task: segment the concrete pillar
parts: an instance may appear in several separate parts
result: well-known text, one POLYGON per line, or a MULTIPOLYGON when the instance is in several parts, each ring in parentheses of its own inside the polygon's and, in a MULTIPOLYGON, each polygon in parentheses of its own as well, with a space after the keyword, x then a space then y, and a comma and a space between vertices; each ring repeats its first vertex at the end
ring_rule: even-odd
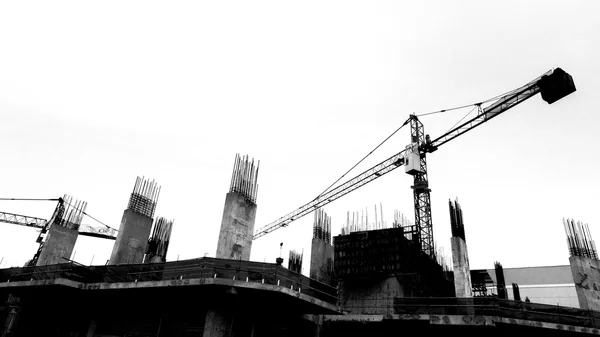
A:
POLYGON ((311 278, 324 283, 331 284, 333 271, 333 265, 334 251, 332 245, 318 238, 313 238, 311 248, 310 273, 310 278, 311 278))
POLYGON ((216 255, 216 258, 222 258, 248 261, 250 257, 257 205, 247 197, 240 193, 234 192, 228 192, 226 197, 216 255))
POLYGON ((3 337, 13 336, 12 332, 15 330, 16 323, 19 317, 20 305, 20 298, 9 293, 8 299, 6 302, 7 313, 5 322, 0 322, 4 324, 0 328, 0 336, 3 337))
POLYGON ((87 337, 94 337, 94 334, 97 326, 97 322, 95 320, 91 320, 90 322, 86 336, 87 337))
POLYGON ((113 265, 120 264, 135 264, 142 263, 151 229, 153 219, 146 215, 134 211, 130 209, 126 209, 123 214, 117 237, 110 257, 109 264, 113 265))
POLYGON ((456 297, 471 297, 473 296, 470 272, 470 268, 466 243, 464 239, 460 237, 453 236, 451 239, 451 243, 453 266, 454 275, 455 293, 456 297))
POLYGON ((504 274, 502 265, 498 262, 495 262, 495 272, 497 287, 497 293, 499 298, 504 299, 508 299, 508 294, 505 282, 504 274))
POLYGON ((592 258, 576 256, 571 256, 569 260, 580 308, 582 309, 589 310, 600 311, 600 261, 592 258))
POLYGON ((204 328, 203 337, 226 337, 233 336, 233 313, 225 310, 216 310, 212 309, 207 311, 204 328))
POLYGON ((455 293, 455 297, 473 297, 472 285, 470 273, 470 268, 464 227, 462 210, 457 199, 454 203, 449 200, 449 205, 452 237, 451 238, 451 243, 453 266, 454 275, 455 293))
POLYGON ((70 262, 62 258, 70 259, 76 242, 78 237, 78 230, 69 228, 55 224, 50 226, 49 230, 37 261, 36 266, 41 266, 62 263, 67 263, 70 262))

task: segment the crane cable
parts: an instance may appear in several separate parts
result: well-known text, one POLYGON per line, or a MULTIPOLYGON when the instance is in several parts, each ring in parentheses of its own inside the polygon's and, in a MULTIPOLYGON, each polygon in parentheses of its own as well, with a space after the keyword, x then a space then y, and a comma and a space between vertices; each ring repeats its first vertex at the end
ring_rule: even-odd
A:
POLYGON ((388 140, 407 124, 409 123, 410 119, 409 117, 399 128, 398 128, 378 145, 359 161, 333 183, 328 187, 313 200, 315 200, 322 196, 324 194, 333 186, 337 183, 343 178, 357 166, 361 163, 388 140))
MULTIPOLYGON (((475 108, 481 108, 482 104, 499 99, 499 98, 515 92, 520 89, 514 89, 512 90, 477 103, 474 103, 452 108, 415 115, 419 117, 435 114, 461 109, 473 106, 473 108, 452 127, 449 129, 451 130, 475 110, 475 108)), ((361 163, 402 128, 410 122, 410 117, 397 129, 389 136, 378 145, 351 168, 346 172, 332 184, 317 196, 314 200, 316 200, 324 194, 333 186, 337 183, 343 178, 357 166, 361 163)), ((526 85, 528 85, 539 80, 543 75, 531 81, 526 85)))
MULTIPOLYGON (((511 94, 519 90, 521 88, 517 88, 504 93, 493 97, 483 101, 476 103, 469 104, 457 107, 430 112, 417 115, 415 116, 419 117, 424 116, 441 113, 465 108, 473 106, 476 107, 481 107, 481 105, 498 99, 501 97, 511 94)), ((555 69, 553 68, 544 74, 529 82, 525 86, 529 85, 540 80, 544 75, 555 69)), ((467 115, 473 111, 471 110, 467 115)), ((460 121, 454 125, 456 126, 460 121)), ((466 117, 466 116, 462 118, 464 119, 466 117)))
MULTIPOLYGON (((106 227, 115 231, 117 231, 117 230, 105 224, 84 211, 82 211, 82 215, 83 214, 87 216, 101 224, 106 227)), ((64 201, 65 203, 74 208, 75 208, 72 204, 66 201, 64 201)))

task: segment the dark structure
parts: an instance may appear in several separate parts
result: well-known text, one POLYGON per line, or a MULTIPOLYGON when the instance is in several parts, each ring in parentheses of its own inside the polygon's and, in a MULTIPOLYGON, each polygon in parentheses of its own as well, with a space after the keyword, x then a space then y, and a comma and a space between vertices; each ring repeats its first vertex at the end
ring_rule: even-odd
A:
POLYGON ((494 264, 495 268, 495 272, 497 281, 497 293, 499 298, 504 299, 508 299, 508 295, 502 266, 499 262, 495 262, 494 264))
POLYGON ((438 262, 420 249, 417 236, 410 240, 405 237, 404 227, 358 232, 334 237, 334 273, 340 289, 340 304, 342 308, 353 313, 372 314, 390 314, 390 301, 397 297, 430 296, 454 296, 454 288, 451 277, 438 262))
POLYGON ((306 314, 338 314, 336 289, 315 281, 274 264, 206 258, 174 262, 112 266, 84 266, 72 263, 33 267, 0 269, 0 336, 204 336, 269 336, 280 335, 297 336, 314 334, 315 324, 302 318, 306 314))

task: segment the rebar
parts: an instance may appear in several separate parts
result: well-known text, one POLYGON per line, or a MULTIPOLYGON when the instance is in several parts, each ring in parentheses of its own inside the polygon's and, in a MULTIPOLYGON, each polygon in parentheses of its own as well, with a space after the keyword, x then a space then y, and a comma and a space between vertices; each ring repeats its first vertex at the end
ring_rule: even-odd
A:
POLYGON ((591 258, 597 260, 598 256, 594 241, 592 239, 588 224, 578 221, 576 222, 572 219, 567 219, 563 218, 563 223, 567 237, 567 241, 569 249, 570 256, 575 256, 591 258))
POLYGON ((152 233, 148 241, 147 255, 149 259, 154 256, 159 256, 164 261, 166 261, 166 256, 173 226, 174 220, 168 220, 163 217, 159 217, 155 222, 153 228, 152 233))
POLYGON ((459 237, 466 241, 464 228, 462 211, 457 199, 456 199, 454 203, 450 200, 449 201, 450 218, 452 237, 459 237))
POLYGON ((80 226, 87 207, 87 202, 79 200, 73 199, 73 197, 65 194, 62 199, 62 203, 61 201, 55 210, 55 211, 49 222, 50 226, 56 225, 72 229, 78 230, 80 226))
POLYGON ((319 209, 314 212, 315 216, 313 226, 313 239, 319 239, 324 241, 329 244, 331 244, 331 216, 329 216, 325 213, 324 209, 319 209))
POLYGON ((289 252, 288 267, 289 270, 297 273, 301 273, 303 257, 303 251, 302 253, 298 253, 298 252, 294 250, 290 250, 289 252))
POLYGON ((230 187, 230 193, 238 193, 242 195, 253 203, 256 203, 258 186, 257 180, 260 161, 258 161, 255 167, 253 158, 250 162, 248 155, 242 157, 238 154, 236 154, 230 187))
POLYGON ((128 209, 147 216, 153 218, 160 193, 161 187, 153 180, 146 179, 138 176, 128 204, 128 209))

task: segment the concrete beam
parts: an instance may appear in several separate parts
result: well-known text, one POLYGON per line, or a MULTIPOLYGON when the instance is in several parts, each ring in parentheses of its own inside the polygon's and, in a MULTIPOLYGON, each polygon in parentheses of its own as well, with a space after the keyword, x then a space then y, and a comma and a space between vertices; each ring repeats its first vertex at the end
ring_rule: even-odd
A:
POLYGON ((135 289, 155 288, 176 287, 181 286, 185 287, 200 286, 226 286, 230 287, 275 292, 290 296, 299 300, 321 308, 331 313, 342 313, 336 305, 323 301, 295 290, 280 286, 255 282, 247 282, 243 280, 234 280, 214 278, 183 279, 175 280, 149 281, 140 282, 100 283, 82 283, 60 278, 48 280, 40 280, 9 282, 0 283, 0 288, 19 288, 41 286, 51 286, 58 285, 85 290, 112 290, 135 289))

